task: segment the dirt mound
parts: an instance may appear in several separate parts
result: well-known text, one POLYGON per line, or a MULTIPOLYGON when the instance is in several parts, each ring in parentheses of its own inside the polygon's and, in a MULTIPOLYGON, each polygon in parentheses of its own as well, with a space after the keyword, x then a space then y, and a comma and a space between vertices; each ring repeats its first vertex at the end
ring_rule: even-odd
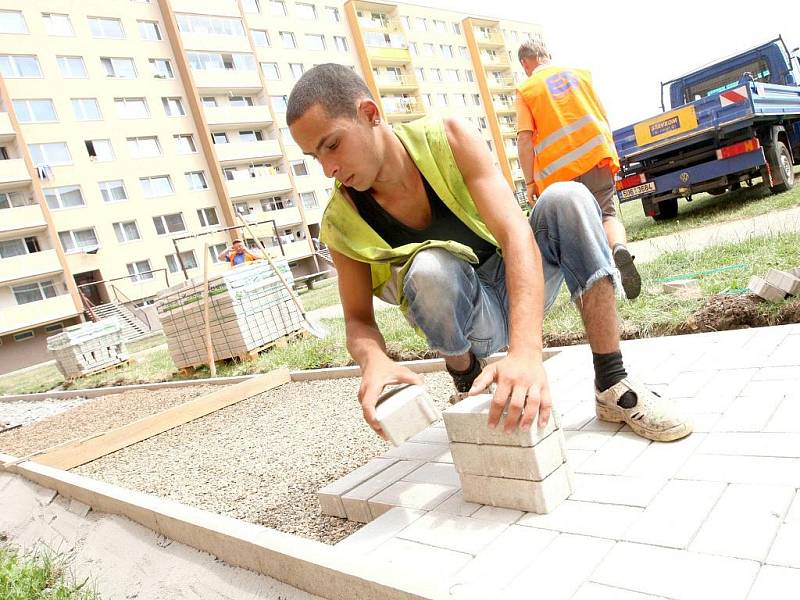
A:
POLYGON ((754 293, 744 295, 715 295, 710 297, 700 309, 688 317, 686 321, 676 328, 676 333, 691 333, 728 330, 764 326, 769 324, 767 319, 759 307, 764 301, 754 293))

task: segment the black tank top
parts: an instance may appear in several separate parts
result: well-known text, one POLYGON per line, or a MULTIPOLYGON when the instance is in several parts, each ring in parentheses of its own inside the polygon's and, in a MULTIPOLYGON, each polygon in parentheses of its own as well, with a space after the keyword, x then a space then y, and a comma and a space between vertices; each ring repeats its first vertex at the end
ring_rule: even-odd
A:
POLYGON ((410 243, 420 243, 430 240, 455 241, 471 248, 478 258, 480 266, 495 253, 496 247, 476 234, 460 220, 454 214, 443 202, 423 176, 423 181, 432 215, 431 224, 425 229, 416 229, 406 226, 391 215, 375 200, 370 192, 346 187, 348 193, 352 199, 361 217, 393 248, 410 243))

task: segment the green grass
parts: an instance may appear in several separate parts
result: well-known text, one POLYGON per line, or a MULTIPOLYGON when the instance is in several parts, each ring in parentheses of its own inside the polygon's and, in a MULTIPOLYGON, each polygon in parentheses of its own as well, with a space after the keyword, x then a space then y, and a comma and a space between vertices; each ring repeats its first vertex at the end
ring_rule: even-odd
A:
POLYGON ((95 600, 101 598, 95 591, 87 587, 87 581, 80 583, 74 582, 67 572, 68 557, 56 553, 50 550, 41 548, 28 553, 23 553, 8 544, 0 543, 0 597, 4 600, 95 600))
POLYGON ((299 296, 306 311, 310 311, 340 303, 338 291, 338 278, 333 277, 315 283, 313 291, 304 287, 299 296))
POLYGON ((793 189, 780 194, 772 195, 766 187, 759 185, 752 188, 743 187, 739 190, 720 196, 712 196, 708 194, 698 194, 692 202, 688 202, 684 199, 679 200, 678 216, 671 220, 656 222, 651 218, 644 215, 640 201, 631 201, 621 205, 621 217, 626 229, 629 241, 633 241, 671 234, 693 228, 765 214, 771 212, 800 206, 800 178, 793 189))

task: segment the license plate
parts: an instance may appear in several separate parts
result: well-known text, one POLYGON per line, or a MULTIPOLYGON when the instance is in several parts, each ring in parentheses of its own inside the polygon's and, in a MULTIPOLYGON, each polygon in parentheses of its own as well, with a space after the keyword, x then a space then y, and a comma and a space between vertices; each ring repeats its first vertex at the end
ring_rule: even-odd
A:
POLYGON ((652 192, 656 190, 656 186, 654 182, 649 182, 630 188, 621 191, 620 194, 622 199, 628 199, 636 197, 648 192, 652 192))

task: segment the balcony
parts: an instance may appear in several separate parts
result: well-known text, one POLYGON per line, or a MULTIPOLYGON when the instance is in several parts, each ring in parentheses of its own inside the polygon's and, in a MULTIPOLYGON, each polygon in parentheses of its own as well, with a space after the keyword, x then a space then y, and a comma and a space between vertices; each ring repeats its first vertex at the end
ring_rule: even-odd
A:
POLYGON ((412 119, 424 116, 425 112, 421 102, 413 98, 407 99, 392 99, 382 98, 382 100, 387 119, 391 121, 412 119))
POLYGON ((511 136, 516 137, 517 134, 516 125, 512 123, 502 122, 502 120, 499 124, 500 131, 502 136, 506 137, 511 136))
POLYGON ((382 74, 384 75, 377 75, 375 79, 379 90, 387 92, 406 92, 416 90, 418 85, 415 79, 406 75, 402 76, 393 76, 382 74))
POLYGON ((385 64, 391 65, 398 64, 406 64, 411 62, 411 56, 407 47, 367 47, 367 53, 372 65, 385 64))
POLYGON ((253 52, 247 36, 218 35, 202 34, 204 33, 181 32, 181 39, 185 49, 188 51, 208 51, 212 52, 217 51, 240 52, 253 52))
POLYGON ((515 113, 516 109, 515 105, 513 101, 494 101, 493 105, 497 113, 515 113))
POLYGON ((259 91, 262 87, 258 71, 254 70, 222 69, 210 69, 208 70, 192 70, 192 74, 196 87, 203 93, 218 93, 222 94, 230 92, 237 93, 254 93, 259 91))
POLYGON ((259 215, 259 220, 270 219, 274 219, 277 227, 281 227, 298 224, 302 222, 302 220, 299 209, 295 207, 268 211, 259 215))
POLYGON ((183 12, 204 15, 227 16, 237 17, 241 16, 239 12, 236 0, 172 0, 171 5, 172 11, 176 13, 183 12))
POLYGON ((7 112, 0 112, 0 142, 7 142, 11 141, 16 137, 16 133, 11 124, 10 118, 7 112))
POLYGON ((283 249, 285 257, 290 260, 311 256, 313 253, 309 239, 283 244, 283 249))
POLYGON ((62 273, 63 269, 55 249, 51 249, 9 258, 0 259, 0 284, 18 283, 27 280, 47 275, 62 273))
POLYGON ((89 254, 82 251, 77 251, 66 254, 66 261, 69 268, 72 273, 81 273, 89 271, 99 270, 101 266, 100 253, 103 253, 101 248, 98 253, 89 254))
POLYGON ((31 177, 23 159, 16 158, 7 160, 0 160, 0 191, 5 191, 31 184, 31 177))
POLYGON ((475 28, 474 33, 476 42, 478 46, 487 47, 504 47, 504 40, 501 34, 495 30, 483 30, 475 28))
POLYGON ((20 237, 28 235, 34 232, 46 229, 47 225, 43 213, 41 206, 37 204, 32 205, 0 210, 0 237, 7 237, 7 234, 13 233, 15 237, 20 237))
POLYGON ((228 126, 233 127, 258 127, 272 122, 272 117, 268 106, 264 105, 257 106, 228 106, 210 107, 204 108, 207 123, 211 128, 228 126))
POLYGON ((522 169, 518 167, 511 170, 512 177, 514 181, 520 180, 524 180, 524 175, 522 169))
POLYGON ((510 144, 506 144, 505 147, 505 151, 508 157, 514 157, 518 156, 518 147, 515 145, 510 144))
POLYGON ((320 223, 322 217, 323 209, 319 208, 314 209, 310 209, 306 208, 305 211, 306 222, 309 224, 320 223))
POLYGON ((487 84, 490 90, 494 92, 503 92, 512 90, 516 88, 516 84, 512 76, 507 77, 491 77, 487 78, 487 84))
POLYGON ((21 305, 4 306, 0 312, 0 335, 27 329, 48 323, 63 320, 80 314, 83 309, 75 306, 72 298, 68 293, 54 297, 21 305))
POLYGON ((362 30, 369 31, 396 32, 403 32, 403 29, 400 23, 400 21, 394 18, 384 16, 379 18, 361 17, 358 18, 358 22, 362 30))
POLYGON ((259 197, 265 195, 275 195, 292 190, 291 182, 288 174, 265 175, 254 177, 245 174, 244 176, 231 180, 227 180, 227 187, 230 197, 237 200, 242 200, 259 197))
POLYGON ((507 57, 503 54, 486 54, 482 53, 480 56, 481 63, 485 66, 491 68, 511 68, 507 57))
POLYGON ((233 142, 225 144, 215 144, 214 148, 219 161, 224 164, 228 164, 238 162, 245 162, 278 158, 282 156, 281 149, 278 140, 261 140, 263 141, 241 142, 233 142))

